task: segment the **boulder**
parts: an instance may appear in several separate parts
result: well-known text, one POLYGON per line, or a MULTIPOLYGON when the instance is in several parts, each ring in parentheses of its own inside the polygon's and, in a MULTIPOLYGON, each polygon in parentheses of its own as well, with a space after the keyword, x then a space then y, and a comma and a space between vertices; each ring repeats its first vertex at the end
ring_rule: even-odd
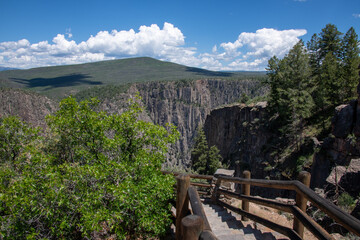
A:
MULTIPOLYGON (((215 179, 216 178, 221 175, 226 176, 234 177, 235 170, 219 169, 218 168, 214 175, 215 179)), ((222 182, 220 187, 227 190, 232 191, 236 190, 235 189, 234 183, 226 182, 222 182)))
POLYGON ((335 195, 335 192, 337 185, 340 192, 344 191, 348 193, 353 197, 357 197, 360 191, 360 158, 356 159, 351 159, 349 166, 337 166, 332 169, 331 173, 326 180, 327 184, 325 190, 327 197, 331 197, 331 196, 335 195))
POLYGON ((352 159, 349 165, 346 170, 346 173, 341 177, 340 182, 340 186, 347 192, 354 197, 358 197, 360 190, 360 158, 358 159, 352 159))
POLYGON ((356 117, 353 133, 354 133, 356 137, 360 137, 360 101, 358 100, 356 112, 356 117))
POLYGON ((356 99, 352 101, 348 104, 344 104, 337 107, 336 107, 335 111, 335 115, 332 120, 332 132, 335 137, 340 138, 346 138, 352 131, 354 124, 354 118, 355 110, 357 103, 356 99))
POLYGON ((327 183, 333 185, 339 184, 341 179, 344 175, 346 172, 346 167, 344 166, 337 166, 333 168, 330 174, 326 180, 327 183))

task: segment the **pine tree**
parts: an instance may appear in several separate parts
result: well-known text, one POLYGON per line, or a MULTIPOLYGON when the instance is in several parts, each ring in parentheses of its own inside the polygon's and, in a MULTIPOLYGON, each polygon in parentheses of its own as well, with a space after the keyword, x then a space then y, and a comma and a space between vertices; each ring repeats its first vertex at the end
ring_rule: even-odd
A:
POLYGON ((341 98, 342 91, 341 87, 343 86, 340 75, 340 66, 335 56, 332 52, 328 52, 324 59, 322 64, 320 68, 320 80, 321 82, 320 87, 318 90, 323 92, 324 100, 323 98, 321 104, 335 106, 341 103, 342 97, 341 98))
POLYGON ((205 134, 202 128, 199 128, 197 135, 195 139, 195 143, 194 147, 191 152, 192 168, 200 173, 205 172, 206 168, 206 154, 205 154, 208 150, 208 146, 205 134))
POLYGON ((279 122, 283 125, 282 130, 285 132, 291 131, 290 135, 300 132, 299 131, 302 127, 304 119, 311 115, 311 111, 314 105, 311 95, 312 89, 311 87, 310 76, 309 55, 307 53, 303 42, 299 41, 289 52, 284 58, 280 60, 275 57, 269 60, 268 71, 268 83, 270 87, 270 110, 272 114, 277 116, 279 122))
POLYGON ((219 153, 219 149, 215 146, 213 146, 209 148, 206 138, 205 134, 202 128, 199 128, 197 135, 195 139, 195 144, 193 149, 191 152, 192 168, 197 172, 200 174, 206 174, 213 175, 218 168, 221 167, 221 161, 222 159, 219 153))
POLYGON ((217 169, 221 167, 221 162, 222 158, 219 153, 220 153, 220 150, 215 146, 211 146, 208 152, 208 157, 207 174, 213 175, 216 171, 217 169))
POLYGON ((343 84, 342 88, 344 92, 344 100, 349 100, 355 98, 356 94, 356 87, 358 83, 358 71, 359 73, 358 67, 360 63, 360 59, 359 55, 360 53, 359 45, 358 36, 352 26, 345 35, 343 39, 342 50, 342 56, 343 70, 342 72, 343 84))
POLYGON ((280 123, 285 121, 288 114, 286 84, 286 79, 284 74, 286 66, 283 61, 274 56, 268 62, 267 74, 268 78, 267 77, 266 84, 270 87, 270 91, 269 98, 270 98, 269 105, 269 111, 272 116, 277 116, 280 123))
POLYGON ((310 55, 311 76, 314 87, 313 96, 318 110, 322 111, 331 106, 341 103, 344 94, 341 92, 342 88, 341 87, 345 85, 341 76, 340 65, 342 58, 342 41, 341 37, 342 33, 338 31, 337 27, 332 24, 327 24, 325 28, 323 28, 319 36, 315 34, 307 45, 310 55))
POLYGON ((319 58, 320 62, 325 59, 326 55, 331 51, 335 58, 340 59, 341 57, 341 37, 342 33, 338 31, 337 27, 335 25, 331 24, 327 24, 325 28, 323 28, 320 34, 319 45, 318 44, 319 50, 319 58))
POLYGON ((312 75, 313 77, 317 75, 320 65, 320 56, 318 49, 319 51, 319 44, 320 40, 317 34, 314 34, 311 39, 307 44, 307 47, 309 55, 309 62, 311 70, 312 75))
POLYGON ((312 88, 310 78, 310 72, 309 57, 302 41, 299 41, 289 52, 287 56, 283 59, 288 67, 286 75, 290 82, 288 90, 288 100, 289 98, 288 106, 290 110, 289 123, 289 129, 292 134, 295 138, 298 148, 302 142, 302 132, 304 124, 305 119, 311 116, 314 106, 314 102, 311 96, 312 88))

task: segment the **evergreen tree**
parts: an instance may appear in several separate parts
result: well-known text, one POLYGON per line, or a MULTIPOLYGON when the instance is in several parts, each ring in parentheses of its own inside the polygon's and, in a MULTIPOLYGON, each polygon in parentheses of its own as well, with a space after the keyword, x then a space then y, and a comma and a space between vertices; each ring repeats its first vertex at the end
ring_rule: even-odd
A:
POLYGON ((310 78, 310 72, 309 57, 302 41, 299 41, 289 52, 287 56, 283 59, 286 63, 287 67, 287 73, 286 75, 289 80, 288 99, 289 99, 288 106, 290 110, 289 125, 289 129, 292 134, 295 138, 298 148, 301 144, 302 140, 302 132, 304 124, 305 119, 311 116, 312 110, 314 106, 314 102, 311 96, 312 88, 310 78))
POLYGON ((341 44, 341 37, 342 33, 338 31, 337 27, 335 25, 331 24, 327 24, 325 28, 323 28, 320 34, 320 37, 318 45, 319 49, 319 55, 318 55, 320 62, 325 59, 326 55, 330 52, 332 52, 335 58, 340 59, 341 57, 341 49, 342 51, 341 44))
POLYGON ((197 135, 195 139, 195 144, 193 149, 191 152, 192 168, 200 174, 206 174, 213 175, 218 168, 221 167, 221 159, 222 159, 219 153, 219 149, 215 146, 213 146, 209 148, 206 138, 205 134, 202 128, 199 128, 197 135))
POLYGON ((312 89, 311 87, 310 76, 309 55, 307 53, 303 42, 299 41, 281 61, 275 57, 269 60, 268 73, 268 83, 270 87, 270 102, 269 106, 272 114, 277 116, 278 120, 283 125, 282 130, 287 132, 291 131, 291 135, 296 132, 298 133, 302 128, 304 119, 311 115, 311 111, 314 105, 311 95, 312 89))
POLYGON ((313 96, 318 110, 322 111, 331 106, 334 106, 341 103, 346 97, 345 90, 345 79, 342 75, 341 66, 343 60, 342 33, 338 31, 337 27, 332 24, 327 24, 325 28, 324 27, 318 37, 315 33, 307 46, 310 54, 311 75, 314 86, 313 96))
POLYGON ((314 34, 311 39, 307 44, 307 47, 309 55, 309 62, 311 70, 312 76, 315 77, 318 73, 318 72, 320 65, 320 56, 318 49, 319 51, 319 44, 320 40, 317 34, 314 34))
POLYGON ((345 35, 343 39, 342 50, 342 57, 343 69, 342 76, 344 80, 342 88, 345 96, 343 100, 347 100, 355 98, 356 94, 356 87, 358 84, 358 71, 359 73, 358 67, 360 63, 360 59, 359 55, 360 53, 358 36, 352 26, 345 35))
POLYGON ((285 65, 283 61, 274 56, 269 60, 268 64, 267 73, 268 77, 266 83, 270 87, 270 91, 269 98, 270 98, 269 105, 269 110, 272 116, 278 116, 278 120, 281 122, 285 121, 286 117, 288 113, 286 90, 286 80, 284 74, 285 65))
POLYGON ((318 92, 320 91, 325 94, 318 94, 324 98, 321 99, 320 106, 326 107, 328 105, 335 106, 340 103, 342 99, 341 94, 342 96, 342 91, 341 87, 343 86, 340 75, 340 66, 337 61, 336 57, 332 52, 328 52, 324 59, 320 68, 320 81, 321 81, 319 85, 318 92))

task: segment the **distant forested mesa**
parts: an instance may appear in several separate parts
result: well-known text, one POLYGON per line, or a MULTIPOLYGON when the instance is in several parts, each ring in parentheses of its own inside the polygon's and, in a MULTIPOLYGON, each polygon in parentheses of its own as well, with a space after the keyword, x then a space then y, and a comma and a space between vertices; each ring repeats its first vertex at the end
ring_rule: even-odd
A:
POLYGON ((113 60, 81 64, 35 68, 23 70, 0 71, 0 87, 29 89, 47 96, 52 99, 59 100, 65 97, 79 93, 82 97, 86 95, 92 95, 91 90, 98 93, 106 91, 111 93, 118 92, 123 92, 127 90, 131 84, 138 83, 177 81, 187 82, 202 79, 251 80, 252 79, 256 80, 261 79, 266 75, 262 72, 220 72, 191 67, 146 57, 113 60), (87 91, 83 95, 81 91, 87 91), (111 89, 116 85, 116 89, 111 89))
MULTIPOLYGON (((314 34, 306 47, 303 41, 299 41, 289 52, 283 59, 279 59, 275 56, 269 60, 267 71, 268 78, 265 83, 270 87, 269 99, 269 110, 272 115, 276 117, 279 125, 283 126, 281 130, 285 133, 291 133, 295 136, 300 136, 304 126, 304 120, 316 116, 325 116, 328 109, 333 114, 333 108, 350 100, 356 98, 356 87, 358 84, 358 67, 360 63, 358 35, 352 27, 344 34, 338 31, 335 25, 329 24, 318 34, 314 34)), ((326 130, 326 125, 330 123, 322 117, 322 128, 326 130)))

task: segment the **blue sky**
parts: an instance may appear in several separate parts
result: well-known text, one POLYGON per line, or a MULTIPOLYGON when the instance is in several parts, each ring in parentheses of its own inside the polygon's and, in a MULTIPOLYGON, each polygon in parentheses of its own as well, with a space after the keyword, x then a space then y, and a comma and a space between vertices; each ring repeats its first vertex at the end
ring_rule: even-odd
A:
POLYGON ((350 27, 354 27, 357 33, 360 34, 360 0, 289 0, 219 1, 207 0, 157 1, 126 1, 64 0, 60 1, 24 0, 0 0, 0 67, 26 68, 55 65, 72 64, 130 57, 147 56, 167 61, 214 70, 264 70, 270 57, 274 55, 282 58, 300 38, 307 42, 314 33, 318 33, 329 23, 335 24, 341 32, 345 33, 350 27))

